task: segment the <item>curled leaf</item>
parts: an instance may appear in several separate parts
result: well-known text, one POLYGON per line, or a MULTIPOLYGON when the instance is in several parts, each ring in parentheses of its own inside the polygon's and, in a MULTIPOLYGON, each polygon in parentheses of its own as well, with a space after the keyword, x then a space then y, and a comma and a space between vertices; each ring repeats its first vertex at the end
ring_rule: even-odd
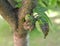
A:
POLYGON ((39 32, 42 32, 43 32, 44 36, 44 40, 48 34, 49 30, 49 25, 46 21, 45 23, 42 21, 36 21, 36 27, 39 32), (43 31, 41 31, 41 30, 42 30, 43 31))
POLYGON ((46 38, 46 36, 47 36, 49 31, 49 27, 48 23, 43 23, 45 24, 41 25, 40 26, 44 35, 44 38, 46 38))

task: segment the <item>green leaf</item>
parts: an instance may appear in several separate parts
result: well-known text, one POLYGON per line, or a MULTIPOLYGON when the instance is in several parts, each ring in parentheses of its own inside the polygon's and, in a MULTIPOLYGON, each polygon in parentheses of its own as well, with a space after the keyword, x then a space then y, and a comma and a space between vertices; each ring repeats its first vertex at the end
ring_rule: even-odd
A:
POLYGON ((31 23, 35 23, 35 21, 34 17, 29 14, 28 13, 25 17, 26 22, 27 20, 31 22, 31 23))
POLYGON ((57 4, 57 0, 38 0, 38 4, 39 4, 48 8, 49 9, 50 8, 54 8, 57 4))
POLYGON ((48 10, 44 7, 38 5, 34 10, 35 13, 38 13, 38 18, 37 16, 38 19, 43 18, 45 19, 45 21, 51 24, 53 23, 51 22, 49 17, 45 14, 45 11, 48 10))
POLYGON ((34 12, 44 12, 48 9, 44 7, 43 6, 38 4, 34 10, 34 12))
POLYGON ((50 19, 45 13, 44 13, 39 14, 43 17, 41 18, 44 18, 44 20, 52 25, 52 23, 50 19))
POLYGON ((42 20, 43 24, 40 22, 42 21, 38 22, 40 21, 36 21, 36 25, 35 23, 36 28, 39 32, 43 32, 44 36, 45 39, 48 34, 49 30, 49 25, 46 21, 45 24, 42 20))
POLYGON ((40 26, 39 22, 37 20, 35 24, 37 30, 40 32, 42 32, 40 26))
POLYGON ((30 18, 30 14, 28 14, 25 16, 25 20, 29 20, 30 18))
POLYGON ((16 3, 15 7, 18 8, 20 8, 22 5, 22 0, 14 0, 16 3))
POLYGON ((52 8, 56 6, 57 2, 57 0, 49 0, 49 5, 47 6, 52 8))
POLYGON ((23 5, 19 3, 17 4, 16 5, 16 6, 14 7, 19 8, 23 5))

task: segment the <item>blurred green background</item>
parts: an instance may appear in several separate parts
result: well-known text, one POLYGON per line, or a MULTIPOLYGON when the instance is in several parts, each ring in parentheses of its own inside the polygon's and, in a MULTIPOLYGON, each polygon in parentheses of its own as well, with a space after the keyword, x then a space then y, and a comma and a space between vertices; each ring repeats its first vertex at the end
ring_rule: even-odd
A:
MULTIPOLYGON (((50 10, 49 8, 48 13, 46 12, 50 18, 53 24, 54 25, 50 26, 50 30, 48 35, 46 39, 44 39, 43 33, 38 31, 36 31, 37 29, 33 31, 30 33, 30 46, 60 46, 60 9, 58 8, 54 8, 56 9, 50 10)), ((0 16, 0 46, 13 46, 13 33, 11 28, 5 20, 0 16)))

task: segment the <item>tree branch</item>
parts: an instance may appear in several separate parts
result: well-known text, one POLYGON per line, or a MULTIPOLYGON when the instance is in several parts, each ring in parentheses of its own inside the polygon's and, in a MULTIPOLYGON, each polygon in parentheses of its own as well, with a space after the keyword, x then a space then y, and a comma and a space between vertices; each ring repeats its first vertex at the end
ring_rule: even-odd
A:
POLYGON ((13 8, 17 8, 14 6, 18 3, 14 1, 16 0, 7 0, 13 8))
POLYGON ((7 0, 0 0, 0 13, 2 17, 6 20, 7 20, 7 21, 11 26, 15 26, 16 28, 16 26, 17 16, 16 18, 17 14, 14 10, 13 12, 13 7, 9 4, 7 0))
POLYGON ((19 10, 19 15, 18 13, 19 21, 18 19, 19 23, 18 23, 20 27, 18 28, 21 30, 23 30, 23 23, 24 23, 23 19, 25 18, 26 14, 29 14, 31 9, 31 5, 32 1, 31 3, 32 0, 22 0, 22 6, 19 10))
POLYGON ((37 0, 22 0, 22 7, 19 9, 18 20, 19 29, 21 30, 25 29, 23 28, 24 20, 26 15, 31 13, 36 6, 37 1, 36 3, 37 0), (31 12, 31 10, 32 10, 32 11, 31 12))

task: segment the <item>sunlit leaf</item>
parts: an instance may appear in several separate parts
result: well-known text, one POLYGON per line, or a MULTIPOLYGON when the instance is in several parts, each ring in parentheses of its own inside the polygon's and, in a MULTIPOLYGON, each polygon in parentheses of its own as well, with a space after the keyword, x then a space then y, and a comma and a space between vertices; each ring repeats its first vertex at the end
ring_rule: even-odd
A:
POLYGON ((37 30, 40 32, 42 32, 38 21, 36 21, 35 25, 37 30))

